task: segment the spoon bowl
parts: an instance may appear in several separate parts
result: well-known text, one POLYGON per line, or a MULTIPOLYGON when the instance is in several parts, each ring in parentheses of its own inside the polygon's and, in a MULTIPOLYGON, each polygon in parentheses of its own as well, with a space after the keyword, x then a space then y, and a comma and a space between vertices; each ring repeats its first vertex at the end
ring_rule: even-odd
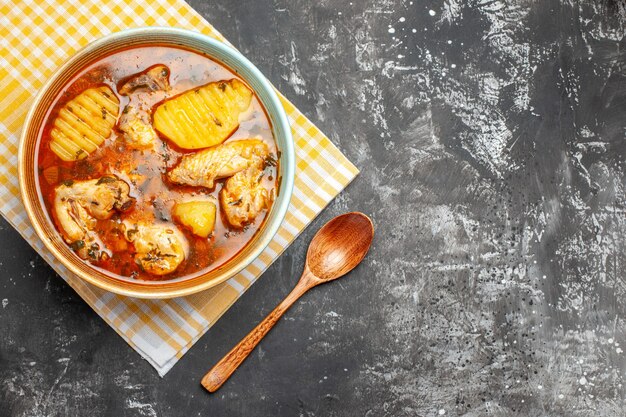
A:
POLYGON ((318 278, 324 282, 336 279, 351 271, 360 263, 368 251, 374 236, 374 228, 371 219, 363 213, 353 212, 336 217, 324 225, 316 234, 310 244, 307 254, 306 267, 318 278))
POLYGON ((323 226, 316 234, 310 244, 303 273, 297 284, 288 296, 260 323, 212 368, 202 379, 201 384, 210 392, 214 392, 220 388, 294 302, 311 288, 317 285, 342 277, 356 267, 366 255, 373 240, 374 230, 372 222, 364 213, 352 212, 336 217, 323 226))

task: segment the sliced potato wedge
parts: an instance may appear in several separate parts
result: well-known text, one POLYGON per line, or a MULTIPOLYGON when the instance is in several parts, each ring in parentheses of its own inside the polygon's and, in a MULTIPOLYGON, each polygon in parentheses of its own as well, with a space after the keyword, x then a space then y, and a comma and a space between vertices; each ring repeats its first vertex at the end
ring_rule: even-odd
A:
POLYGON ((172 214, 175 219, 183 225, 188 228, 196 235, 203 238, 207 238, 213 231, 215 225, 216 213, 216 206, 213 202, 204 200, 196 200, 176 203, 173 209, 172 214))
POLYGON ((50 148, 58 157, 65 161, 73 161, 84 158, 97 149, 110 134, 116 122, 119 111, 119 101, 108 85, 96 88, 91 88, 84 91, 63 106, 55 120, 50 133, 51 139, 50 148))
POLYGON ((217 145, 226 140, 239 125, 239 115, 249 107, 252 99, 252 91, 242 82, 236 79, 224 81, 213 82, 165 101, 157 107, 154 113, 154 128, 182 149, 199 149, 217 145))

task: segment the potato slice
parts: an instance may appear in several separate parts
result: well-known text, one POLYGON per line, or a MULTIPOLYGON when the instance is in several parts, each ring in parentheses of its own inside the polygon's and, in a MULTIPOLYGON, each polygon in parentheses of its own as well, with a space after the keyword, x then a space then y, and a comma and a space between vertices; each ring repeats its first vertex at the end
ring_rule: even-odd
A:
POLYGON ((213 231, 215 225, 216 211, 216 206, 213 202, 204 200, 195 200, 175 204, 172 213, 173 217, 179 222, 191 230, 196 235, 203 238, 207 238, 213 231))
POLYGON ((119 101, 108 85, 96 88, 89 88, 68 102, 61 108, 50 132, 51 139, 50 148, 58 157, 65 161, 73 161, 84 158, 97 149, 110 134, 116 122, 119 111, 119 101))
POLYGON ((252 91, 242 82, 236 79, 225 81, 213 82, 165 101, 157 107, 154 113, 154 128, 182 149, 200 149, 220 144, 230 136, 239 126, 239 115, 249 107, 252 99, 252 91))

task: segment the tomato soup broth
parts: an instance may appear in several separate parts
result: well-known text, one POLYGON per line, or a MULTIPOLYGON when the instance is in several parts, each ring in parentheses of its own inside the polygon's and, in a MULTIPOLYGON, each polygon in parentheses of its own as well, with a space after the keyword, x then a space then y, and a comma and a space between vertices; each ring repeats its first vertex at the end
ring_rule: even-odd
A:
MULTIPOLYGON (((136 149, 129 147, 117 125, 99 148, 85 158, 74 161, 64 161, 51 150, 51 130, 61 108, 73 98, 88 88, 107 85, 120 101, 118 119, 129 105, 145 109, 152 116, 155 108, 166 100, 209 83, 239 78, 226 67, 199 53, 173 47, 147 46, 124 50, 104 57, 83 70, 63 89, 48 114, 41 132, 37 159, 40 191, 47 210, 58 229, 62 233, 54 208, 56 188, 61 185, 113 175, 129 184, 133 204, 128 210, 114 213, 111 218, 104 220, 98 219, 94 230, 107 250, 107 257, 85 259, 91 264, 122 277, 145 280, 167 280, 205 273, 222 265, 243 249, 262 225, 269 207, 243 228, 232 227, 224 217, 219 201, 219 194, 226 179, 217 179, 213 188, 175 184, 165 175, 179 163, 182 157, 198 151, 180 148, 159 133, 154 145, 148 149, 136 149), (157 275, 146 272, 136 260, 136 250, 131 242, 124 237, 124 224, 139 222, 147 224, 169 224, 182 232, 188 243, 188 251, 182 263, 172 273, 157 275), (199 198, 215 201, 217 211, 213 233, 207 238, 199 237, 171 216, 174 204, 199 198), (138 91, 130 95, 119 95, 120 84, 156 65, 165 65, 169 71, 169 91, 138 91)), ((261 103, 254 95, 249 108, 239 116, 239 125, 224 143, 251 138, 261 139, 267 146, 274 162, 279 159, 269 120, 261 103)), ((269 163, 263 169, 263 175, 259 180, 273 197, 278 184, 276 163, 269 163)))

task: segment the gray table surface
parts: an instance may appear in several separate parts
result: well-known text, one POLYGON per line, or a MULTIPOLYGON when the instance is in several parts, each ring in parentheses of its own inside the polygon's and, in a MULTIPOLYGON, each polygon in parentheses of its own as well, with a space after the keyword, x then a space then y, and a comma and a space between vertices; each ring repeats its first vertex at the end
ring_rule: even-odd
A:
POLYGON ((626 328, 625 217, 626 3, 614 1, 443 1, 382 1, 192 0, 191 4, 250 58, 284 94, 325 131, 362 172, 349 187, 163 379, 81 300, 4 221, 0 225, 0 414, 4 416, 511 416, 625 416, 626 328), (301 270, 306 248, 314 232, 332 216, 354 209, 370 214, 376 224, 378 236, 366 261, 345 280, 313 290, 285 316, 229 382, 217 394, 209 395, 200 388, 198 379, 289 291, 301 270))

